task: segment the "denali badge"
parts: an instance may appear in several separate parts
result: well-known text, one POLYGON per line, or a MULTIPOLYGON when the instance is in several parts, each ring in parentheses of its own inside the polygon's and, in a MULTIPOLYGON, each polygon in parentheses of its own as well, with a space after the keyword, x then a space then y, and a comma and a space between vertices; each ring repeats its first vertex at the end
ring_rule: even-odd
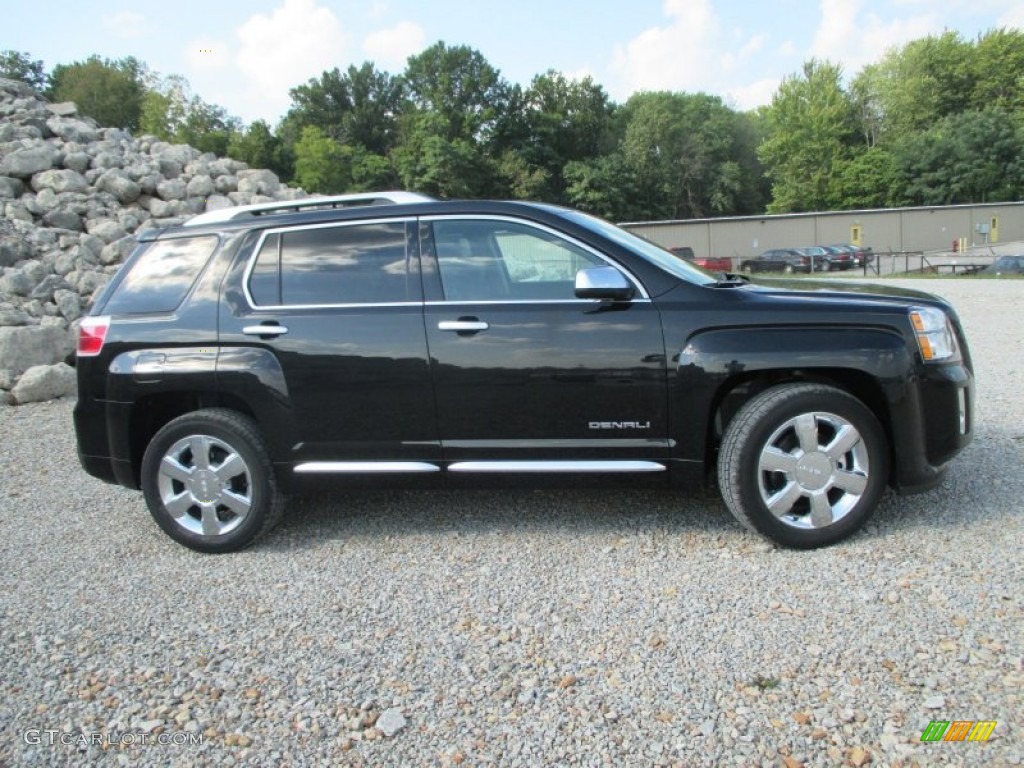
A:
POLYGON ((589 424, 589 429, 594 430, 627 429, 650 429, 650 422, 646 421, 642 422, 638 421, 591 421, 589 424))

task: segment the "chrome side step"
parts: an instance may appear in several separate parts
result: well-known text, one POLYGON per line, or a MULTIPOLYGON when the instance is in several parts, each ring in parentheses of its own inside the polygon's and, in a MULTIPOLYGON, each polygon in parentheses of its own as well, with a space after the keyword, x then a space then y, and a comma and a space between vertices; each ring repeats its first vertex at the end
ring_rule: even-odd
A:
MULTIPOLYGON (((461 473, 632 473, 661 472, 666 470, 666 466, 660 462, 642 461, 574 460, 548 461, 472 461, 454 462, 447 467, 447 471, 461 473)), ((360 462, 308 462, 297 465, 293 471, 298 474, 349 474, 372 473, 432 473, 441 471, 441 466, 427 462, 379 461, 364 461, 360 462)))
POLYGON ((665 465, 657 462, 645 461, 628 461, 583 460, 579 461, 476 461, 456 462, 448 466, 448 470, 454 472, 496 472, 519 473, 597 473, 620 472, 659 472, 667 470, 665 465))
POLYGON ((294 473, 305 474, 360 473, 431 473, 440 471, 440 467, 434 464, 421 462, 371 461, 362 462, 309 462, 297 465, 294 469, 294 473))

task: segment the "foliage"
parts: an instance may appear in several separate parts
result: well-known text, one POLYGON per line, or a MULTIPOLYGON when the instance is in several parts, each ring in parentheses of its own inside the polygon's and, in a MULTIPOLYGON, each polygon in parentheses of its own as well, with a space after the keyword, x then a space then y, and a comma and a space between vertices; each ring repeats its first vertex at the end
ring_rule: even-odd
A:
POLYGON ((769 212, 827 210, 829 201, 829 187, 834 168, 849 156, 849 148, 856 138, 856 111, 852 101, 842 87, 842 72, 838 65, 813 59, 805 63, 801 73, 784 79, 767 113, 767 135, 758 150, 772 184, 772 201, 768 206, 769 212))
POLYGON ((56 101, 72 101, 76 103, 80 112, 95 119, 100 125, 125 128, 133 131, 139 128, 144 92, 143 80, 146 73, 145 66, 133 57, 116 60, 102 59, 97 56, 91 56, 86 61, 69 64, 58 64, 50 74, 47 96, 56 101))
POLYGON ((946 117, 924 132, 910 136, 898 144, 894 150, 897 164, 905 186, 906 203, 917 205, 932 205, 1015 200, 1024 195, 1024 126, 1016 126, 1008 113, 998 108, 989 108, 979 112, 967 112, 946 117))
POLYGON ((39 90, 44 90, 47 80, 42 60, 32 60, 31 56, 27 53, 10 50, 5 50, 0 53, 0 78, 4 78, 22 81, 39 90))
MULTIPOLYGON (((478 50, 439 42, 409 58, 404 72, 392 75, 370 63, 330 69, 291 90, 292 106, 276 127, 259 120, 247 125, 194 94, 184 77, 155 75, 136 59, 107 60, 96 57, 55 67, 48 77, 50 99, 77 101, 80 110, 106 125, 123 126, 267 168, 313 192, 338 192, 403 187, 445 197, 510 197, 566 204, 616 220, 714 216, 776 212, 1020 199, 1024 193, 1024 30, 997 28, 969 41, 950 31, 893 48, 847 81, 837 64, 812 59, 782 82, 770 105, 743 113, 706 93, 639 93, 618 105, 593 78, 573 79, 553 70, 535 76, 527 87, 508 83, 478 50)), ((43 63, 22 52, 5 51, 0 54, 0 76, 16 77, 38 86, 44 82, 43 63)))

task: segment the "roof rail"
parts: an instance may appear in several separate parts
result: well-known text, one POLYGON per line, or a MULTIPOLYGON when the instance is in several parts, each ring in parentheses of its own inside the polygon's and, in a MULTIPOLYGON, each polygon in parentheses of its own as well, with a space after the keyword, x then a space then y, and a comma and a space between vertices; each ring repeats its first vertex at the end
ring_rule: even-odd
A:
POLYGON ((418 193, 403 191, 361 193, 333 196, 317 196, 294 200, 238 206, 214 210, 192 217, 182 225, 188 227, 219 223, 251 217, 325 208, 341 208, 359 206, 432 202, 436 199, 418 193))

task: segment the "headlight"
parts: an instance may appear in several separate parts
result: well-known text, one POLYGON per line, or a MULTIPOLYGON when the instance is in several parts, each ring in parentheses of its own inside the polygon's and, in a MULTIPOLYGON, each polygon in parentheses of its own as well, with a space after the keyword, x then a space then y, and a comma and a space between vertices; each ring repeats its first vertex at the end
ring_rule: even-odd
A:
POLYGON ((931 307, 915 307, 910 310, 909 315, 913 326, 922 356, 925 362, 938 362, 950 360, 958 356, 959 352, 955 335, 946 314, 941 310, 931 307))

